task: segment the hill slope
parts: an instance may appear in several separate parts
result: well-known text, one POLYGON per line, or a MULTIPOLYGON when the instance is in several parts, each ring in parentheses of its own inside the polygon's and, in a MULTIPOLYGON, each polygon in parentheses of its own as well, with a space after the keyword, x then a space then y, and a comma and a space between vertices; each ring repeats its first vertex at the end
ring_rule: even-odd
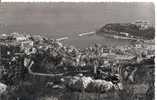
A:
POLYGON ((99 29, 97 32, 97 34, 101 35, 104 34, 120 35, 121 32, 126 33, 130 34, 129 35, 129 36, 140 37, 138 38, 149 39, 153 39, 155 36, 155 31, 154 27, 148 26, 146 25, 144 26, 131 23, 109 23, 111 24, 107 24, 99 29))

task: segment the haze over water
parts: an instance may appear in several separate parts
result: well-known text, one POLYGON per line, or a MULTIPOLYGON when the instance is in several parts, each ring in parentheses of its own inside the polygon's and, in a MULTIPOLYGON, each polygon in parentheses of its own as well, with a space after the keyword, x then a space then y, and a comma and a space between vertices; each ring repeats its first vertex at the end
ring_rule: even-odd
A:
POLYGON ((105 43, 109 43, 114 40, 109 40, 107 37, 105 41, 100 37, 95 36, 87 37, 80 38, 80 39, 76 38, 76 35, 82 32, 94 31, 99 28, 108 23, 114 23, 133 22, 137 20, 148 20, 153 27, 155 25, 154 6, 152 3, 1 3, 0 6, 0 33, 22 32, 30 33, 34 34, 38 34, 46 36, 50 38, 57 38, 65 36, 71 37, 71 39, 67 41, 65 41, 65 43, 75 45, 78 47, 84 47, 89 45, 93 43, 93 41, 97 41, 105 43))

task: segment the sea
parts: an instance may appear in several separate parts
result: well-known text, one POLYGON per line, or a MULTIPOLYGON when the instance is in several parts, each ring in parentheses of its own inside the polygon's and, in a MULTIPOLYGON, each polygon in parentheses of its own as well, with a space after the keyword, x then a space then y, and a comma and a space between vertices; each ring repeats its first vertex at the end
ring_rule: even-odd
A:
POLYGON ((148 20, 153 27, 155 25, 154 10, 154 4, 152 3, 120 3, 116 2, 118 3, 0 3, 0 34, 16 32, 26 33, 36 35, 42 35, 47 37, 56 39, 64 37, 68 37, 69 39, 62 41, 65 45, 73 45, 78 48, 85 48, 89 46, 93 46, 95 43, 99 43, 103 45, 120 45, 129 44, 128 40, 125 40, 115 39, 103 36, 95 35, 90 35, 86 36, 78 37, 78 34, 80 34, 84 32, 89 32, 98 30, 100 28, 106 24, 111 23, 128 23, 133 22, 137 20, 148 20))

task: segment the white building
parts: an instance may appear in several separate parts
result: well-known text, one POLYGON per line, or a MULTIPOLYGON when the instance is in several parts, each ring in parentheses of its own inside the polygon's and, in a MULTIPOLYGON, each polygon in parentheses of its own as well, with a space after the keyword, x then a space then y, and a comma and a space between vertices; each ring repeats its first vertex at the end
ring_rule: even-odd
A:
POLYGON ((9 35, 13 36, 11 37, 17 41, 24 41, 28 39, 22 34, 16 33, 18 32, 14 32, 9 35))

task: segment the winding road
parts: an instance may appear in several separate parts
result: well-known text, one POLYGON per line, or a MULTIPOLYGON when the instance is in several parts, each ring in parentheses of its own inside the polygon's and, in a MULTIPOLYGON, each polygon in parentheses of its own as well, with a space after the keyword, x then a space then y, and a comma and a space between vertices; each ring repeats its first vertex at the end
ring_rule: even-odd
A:
POLYGON ((30 61, 30 64, 28 66, 28 70, 29 74, 36 76, 41 76, 52 77, 57 76, 61 76, 65 73, 55 74, 49 74, 41 73, 33 72, 31 69, 32 65, 33 67, 34 61, 30 61))

